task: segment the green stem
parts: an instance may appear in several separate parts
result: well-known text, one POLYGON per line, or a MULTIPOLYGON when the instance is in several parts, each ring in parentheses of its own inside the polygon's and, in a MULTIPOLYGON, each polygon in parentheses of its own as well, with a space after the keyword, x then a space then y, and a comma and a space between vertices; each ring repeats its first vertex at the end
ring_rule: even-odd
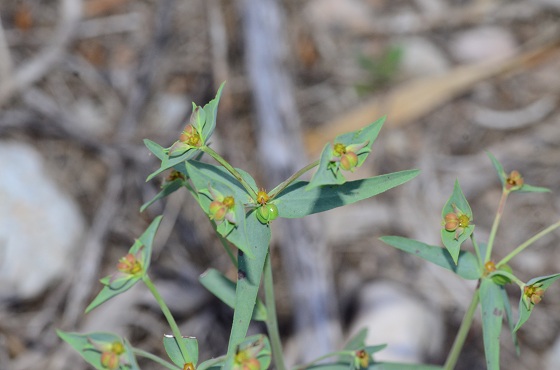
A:
POLYGON ((161 358, 153 354, 137 348, 133 348, 133 351, 135 355, 147 358, 155 362, 168 369, 173 370, 182 370, 180 367, 168 362, 161 358))
POLYGON ((560 221, 559 221, 538 233, 520 245, 511 252, 499 262, 495 265, 498 267, 505 264, 522 251, 533 243, 554 230, 560 226, 560 221))
POLYGON ((483 267, 484 263, 481 255, 479 246, 474 237, 474 232, 473 232, 470 237, 472 243, 479 263, 480 270, 483 271, 483 267))
POLYGON ((444 365, 444 370, 453 370, 458 360, 460 354, 463 347, 469 330, 473 321, 474 314, 478 305, 479 301, 479 289, 478 286, 474 293, 473 297, 469 306, 466 312, 458 332, 448 356, 444 365))
POLYGON ((193 362, 187 350, 181 334, 177 324, 168 307, 157 289, 147 274, 146 274, 141 278, 150 291, 156 300, 160 307, 172 331, 181 353, 185 363, 193 362))
POLYGON ((284 363, 282 346, 280 338, 277 320, 274 291, 272 269, 271 265, 270 250, 266 257, 264 270, 265 303, 267 310, 267 317, 266 324, 270 340, 272 352, 276 370, 285 370, 286 368, 284 363))
POLYGON ((501 196, 496 216, 493 223, 488 242, 486 252, 484 263, 490 261, 494 241, 500 221, 504 211, 506 201, 510 191, 504 189, 501 196))
POLYGON ((320 163, 319 160, 316 160, 301 169, 273 189, 269 194, 269 195, 271 199, 281 192, 292 183, 306 172, 317 166, 320 163))
POLYGON ((203 146, 199 148, 204 152, 209 155, 221 165, 237 179, 246 190, 250 194, 256 199, 257 194, 255 190, 247 183, 236 169, 230 165, 227 161, 211 148, 207 146, 203 146))

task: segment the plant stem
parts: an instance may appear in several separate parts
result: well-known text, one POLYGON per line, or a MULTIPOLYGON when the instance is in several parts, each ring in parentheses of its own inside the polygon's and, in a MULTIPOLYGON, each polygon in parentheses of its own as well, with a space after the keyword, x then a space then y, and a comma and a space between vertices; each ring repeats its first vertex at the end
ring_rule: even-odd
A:
POLYGON ((282 346, 279 334, 276 311, 275 302, 272 271, 270 254, 270 250, 266 257, 264 270, 265 303, 267 310, 267 317, 266 324, 270 340, 272 352, 276 370, 285 370, 286 368, 284 363, 282 346))
POLYGON ((470 237, 472 243, 478 260, 480 269, 481 271, 485 270, 483 268, 484 263, 482 259, 482 257, 480 253, 480 249, 479 246, 474 237, 474 232, 473 232, 470 237))
POLYGON ((316 160, 301 169, 273 189, 269 194, 269 195, 271 199, 275 197, 276 195, 282 191, 298 178, 304 174, 306 172, 310 170, 316 166, 320 163, 319 160, 316 160))
POLYGON ((504 211, 506 201, 510 191, 504 189, 501 196, 496 216, 493 223, 488 242, 486 252, 484 263, 490 261, 492 249, 494 241, 500 221, 504 211))
POLYGON ((256 191, 247 183, 236 169, 230 165, 227 161, 211 148, 207 146, 203 146, 199 148, 204 152, 209 155, 221 165, 237 179, 246 190, 250 194, 256 199, 256 191))
POLYGON ((460 354, 463 347, 469 330, 473 321, 474 314, 478 305, 479 301, 479 290, 478 286, 474 293, 470 304, 461 323, 460 327, 448 356, 444 365, 444 370, 453 370, 458 360, 460 354))
POLYGON ((162 311, 170 326, 183 358, 186 363, 193 362, 191 358, 182 339, 182 336, 179 329, 177 324, 168 307, 159 293, 159 292, 147 274, 145 274, 142 279, 145 284, 148 288, 156 300, 160 307, 162 311))
POLYGON ((135 355, 147 358, 155 362, 168 369, 173 370, 182 370, 180 367, 173 364, 153 354, 137 348, 133 348, 133 351, 135 355))
POLYGON ((535 235, 520 245, 511 252, 499 262, 495 265, 498 267, 501 265, 505 264, 522 251, 533 243, 554 230, 560 226, 560 220, 535 235))

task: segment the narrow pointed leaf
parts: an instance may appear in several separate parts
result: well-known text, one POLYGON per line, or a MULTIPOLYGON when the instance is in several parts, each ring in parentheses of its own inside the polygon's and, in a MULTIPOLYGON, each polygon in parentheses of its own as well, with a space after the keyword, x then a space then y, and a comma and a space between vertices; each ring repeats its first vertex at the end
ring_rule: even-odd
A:
POLYGON ((181 155, 169 157, 166 154, 162 161, 159 169, 150 174, 146 180, 146 182, 149 181, 161 173, 187 160, 194 158, 195 155, 197 155, 198 151, 197 149, 189 149, 181 155))
POLYGON ((347 343, 343 348, 345 350, 357 350, 366 346, 365 342, 368 332, 368 328, 363 328, 351 338, 349 339, 347 343))
POLYGON ((346 146, 353 145, 366 144, 355 152, 358 158, 358 162, 356 167, 360 167, 367 158, 376 139, 385 121, 386 117, 382 118, 367 126, 357 131, 343 134, 336 137, 332 144, 328 143, 323 150, 318 168, 316 172, 307 186, 308 190, 321 185, 330 185, 341 184, 346 181, 341 168, 336 163, 331 161, 333 157, 333 149, 335 144, 342 144, 346 146))
POLYGON ((505 183, 507 176, 501 164, 490 152, 486 152, 492 163, 497 173, 503 188, 505 185, 505 183))
POLYGON ((479 291, 482 314, 483 338, 485 353, 487 368, 489 370, 500 370, 500 335, 502 326, 504 311, 503 296, 501 291, 502 287, 496 284, 490 279, 482 279, 479 291))
POLYGON ((218 106, 223 89, 225 85, 224 81, 219 88, 217 92, 216 97, 204 106, 203 109, 205 113, 205 123, 201 132, 201 136, 205 139, 205 144, 212 134, 215 128, 216 124, 218 106))
POLYGON ((454 262, 457 263, 461 246, 470 236, 474 230, 474 224, 472 224, 473 216, 472 211, 461 189, 458 181, 456 181, 453 192, 451 196, 443 208, 442 213, 442 218, 443 220, 448 213, 455 213, 456 208, 457 209, 470 218, 470 224, 462 232, 454 231, 449 231, 442 227, 441 234, 442 242, 451 255, 454 262))
POLYGON ((175 179, 174 181, 168 182, 163 185, 162 189, 154 198, 147 202, 142 205, 139 212, 142 212, 155 202, 166 197, 182 187, 185 182, 181 179, 175 179))
MULTIPOLYGON (((184 367, 185 361, 175 337, 172 335, 164 335, 163 340, 163 344, 166 352, 173 363, 182 368, 184 367)), ((189 357, 186 360, 187 363, 192 363, 196 367, 198 360, 198 343, 196 338, 192 337, 187 337, 183 336, 182 340, 185 345, 186 350, 189 357)))
MULTIPOLYGON (((519 303, 519 318, 517 323, 515 326, 514 331, 517 331, 529 318, 535 306, 532 302, 524 302, 524 292, 521 292, 521 295, 519 303)), ((539 288, 545 292, 551 284, 555 281, 560 278, 560 273, 556 274, 534 278, 530 280, 526 283, 527 286, 536 284, 540 284, 539 288)))
POLYGON ((537 193, 550 192, 551 190, 547 188, 543 187, 534 186, 527 184, 523 184, 523 186, 518 190, 515 192, 526 193, 537 193))
MULTIPOLYGON (((232 308, 235 307, 236 284, 230 280, 220 272, 214 269, 207 269, 199 278, 200 283, 225 304, 232 308)), ((265 321, 267 317, 267 311, 265 306, 261 300, 258 298, 252 315, 252 320, 261 321, 265 321)))
POLYGON ((501 286, 502 300, 503 303, 507 321, 515 348, 518 356, 520 355, 520 349, 515 328, 515 321, 513 320, 513 316, 510 301, 504 286, 501 286))
POLYGON ((295 182, 282 191, 275 199, 279 214, 279 217, 290 218, 300 218, 310 214, 326 211, 335 208, 350 204, 372 197, 411 180, 419 174, 419 170, 407 170, 378 176, 361 180, 351 181, 338 186, 327 185, 306 190, 308 182, 304 181, 299 181, 295 182))
POLYGON ((233 322, 228 345, 228 357, 233 355, 237 345, 242 342, 246 335, 253 313, 262 276, 265 261, 269 248, 271 235, 269 225, 262 225, 252 213, 247 214, 246 223, 246 229, 248 240, 248 246, 255 258, 250 258, 244 253, 239 252, 238 261, 238 279, 236 287, 235 308, 233 322))
POLYGON ((453 259, 449 251, 438 246, 434 246, 406 238, 397 236, 385 236, 380 238, 381 241, 403 251, 417 256, 455 273, 465 279, 470 280, 475 280, 480 278, 482 274, 477 259, 472 253, 465 251, 460 251, 456 263, 453 259))

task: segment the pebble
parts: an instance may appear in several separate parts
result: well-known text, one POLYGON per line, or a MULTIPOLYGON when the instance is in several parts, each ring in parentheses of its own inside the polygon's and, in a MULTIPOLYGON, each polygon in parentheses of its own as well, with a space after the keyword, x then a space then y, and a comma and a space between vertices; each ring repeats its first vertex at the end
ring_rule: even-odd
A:
POLYGON ((32 147, 26 144, 9 141, 0 141, 0 217, 0 299, 22 299, 33 298, 42 292, 51 284, 66 274, 73 266, 73 256, 80 247, 80 241, 84 228, 84 220, 75 202, 59 188, 46 171, 41 155, 32 147))
POLYGON ((397 46, 402 49, 402 57, 400 63, 401 72, 407 77, 413 78, 430 76, 442 74, 449 70, 450 64, 442 51, 435 45, 427 39, 420 37, 405 38, 397 42, 397 46))
POLYGON ((411 292, 406 291, 395 283, 385 281, 369 283, 360 289, 357 315, 350 327, 350 338, 363 328, 367 328, 366 345, 388 344, 386 348, 374 354, 375 361, 388 361, 406 363, 422 363, 428 358, 437 356, 443 350, 444 326, 441 313, 435 307, 430 307, 411 292))
POLYGON ((517 44, 511 33, 503 28, 492 26, 488 26, 471 29, 457 34, 452 38, 450 45, 450 53, 459 63, 475 63, 493 60, 500 60, 505 59, 514 55, 517 49, 517 44))

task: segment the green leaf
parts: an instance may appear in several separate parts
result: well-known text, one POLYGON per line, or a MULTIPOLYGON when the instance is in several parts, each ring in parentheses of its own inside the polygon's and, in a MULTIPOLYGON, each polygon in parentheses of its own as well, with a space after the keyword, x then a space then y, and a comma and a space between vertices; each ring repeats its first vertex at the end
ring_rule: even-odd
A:
MULTIPOLYGON (((214 269, 207 269, 199 278, 199 280, 203 286, 229 307, 234 308, 235 302, 235 296, 236 284, 230 280, 220 272, 214 269)), ((257 301, 252 316, 252 320, 261 321, 266 321, 267 315, 267 311, 265 306, 259 298, 257 301)))
MULTIPOLYGON (((217 226, 217 231, 224 237, 238 248, 246 253, 250 258, 254 255, 248 243, 246 225, 245 204, 253 201, 250 195, 235 177, 234 177, 222 167, 203 163, 193 160, 185 164, 187 172, 195 188, 199 192, 208 192, 209 186, 218 191, 224 196, 233 196, 235 200, 234 214, 235 212, 236 225, 232 228, 229 222, 224 221, 217 226)), ((210 216, 209 206, 212 201, 207 195, 201 195, 197 199, 202 209, 210 216)), ((245 171, 237 170, 251 186, 256 186, 253 179, 245 171)))
MULTIPOLYGON (((467 227, 457 236, 458 231, 447 231, 443 226, 441 233, 442 242, 449 252, 454 262, 457 263, 461 246, 470 236, 474 230, 474 224, 470 223, 468 227, 467 227)), ((457 209, 463 214, 467 215, 472 223, 473 217, 472 211, 461 189, 458 181, 456 181, 453 192, 451 196, 443 208, 442 213, 442 218, 443 220, 448 213, 455 213, 456 209, 457 209), (453 207, 454 204, 456 208, 453 207)))
POLYGON ((350 204, 372 197, 404 183, 414 178, 419 174, 419 170, 407 170, 378 176, 361 180, 351 181, 338 186, 330 185, 312 188, 311 190, 305 190, 308 182, 304 181, 296 181, 285 189, 275 198, 280 217, 289 218, 300 218, 310 214, 326 211, 335 208, 350 204))
MULTIPOLYGON (((166 352, 173 363, 182 368, 185 364, 182 354, 176 339, 173 335, 164 335, 163 340, 163 344, 166 352)), ((189 357, 186 359, 187 363, 191 362, 196 367, 198 360, 198 343, 196 337, 187 337, 183 336, 182 340, 185 345, 186 350, 189 357)))
POLYGON ((497 173, 503 188, 505 185, 505 183, 507 176, 501 164, 489 151, 486 152, 492 163, 497 173))
MULTIPOLYGON (((530 302, 527 297, 525 297, 524 293, 522 290, 519 305, 519 318, 517 323, 515 326, 514 331, 517 331, 529 318, 533 310, 535 305, 530 302), (528 301, 524 301, 524 296, 526 300, 528 301)), ((538 277, 530 280, 526 283, 526 286, 534 285, 538 285, 541 290, 546 291, 551 284, 555 281, 560 278, 560 273, 551 275, 538 277)))
POLYGON ((386 117, 382 117, 373 123, 357 131, 343 134, 336 137, 333 144, 328 143, 323 150, 319 165, 316 172, 307 186, 307 190, 323 185, 338 185, 343 184, 346 180, 337 163, 331 161, 334 145, 339 143, 346 146, 367 143, 364 147, 356 151, 358 158, 358 162, 356 167, 360 167, 367 158, 376 139, 385 121, 386 117))
POLYGON ((142 212, 155 202, 166 197, 182 187, 185 181, 181 179, 176 179, 172 181, 167 182, 163 185, 162 189, 154 198, 147 202, 142 205, 139 212, 142 212))
POLYGON ((500 291, 504 288, 490 280, 486 278, 481 280, 479 292, 482 312, 482 320, 483 338, 485 353, 487 368, 489 370, 500 370, 500 336, 502 325, 504 312, 503 293, 500 291))
POLYGON ((248 246, 255 258, 248 258, 247 254, 239 252, 238 261, 238 279, 236 287, 235 308, 233 322, 228 345, 228 357, 232 356, 237 345, 243 341, 246 335, 253 313, 262 276, 265 260, 269 249, 271 234, 269 225, 264 225, 258 221, 251 211, 246 218, 246 231, 248 239, 248 246))
POLYGON ((550 192, 551 190, 547 188, 534 186, 527 184, 523 184, 523 186, 518 190, 515 192, 526 193, 537 193, 550 192))
POLYGON ((460 251, 456 263, 453 259, 448 250, 440 247, 430 245, 414 240, 397 236, 385 236, 380 238, 381 241, 403 251, 417 256, 455 273, 465 279, 470 280, 476 280, 480 278, 482 274, 477 259, 472 253, 465 251, 460 251))
MULTIPOLYGON (((87 313, 113 297, 122 293, 128 290, 138 282, 142 278, 143 274, 138 276, 124 277, 117 280, 122 281, 122 285, 111 283, 111 279, 113 275, 107 276, 100 281, 105 285, 100 292, 88 306, 84 312, 87 313)), ((151 258, 153 241, 158 227, 163 216, 157 216, 140 237, 135 242, 129 250, 129 254, 137 254, 142 247, 142 263, 144 274, 146 273, 149 267, 151 258)))
POLYGON ((198 365, 197 370, 205 370, 209 369, 214 370, 219 370, 223 369, 222 365, 224 361, 225 357, 219 357, 217 358, 213 358, 205 361, 198 365))
POLYGON ((345 350, 358 350, 364 347, 365 347, 365 340, 367 336, 368 332, 368 328, 363 328, 351 338, 349 339, 347 343, 343 348, 345 350))
POLYGON ((166 170, 171 168, 187 160, 191 159, 198 153, 198 149, 191 148, 185 152, 180 155, 176 156, 168 157, 166 153, 163 158, 159 169, 150 174, 146 180, 146 182, 150 181, 153 178, 166 170))
POLYGON ((167 154, 165 148, 164 148, 158 144, 148 139, 144 139, 144 141, 143 141, 145 145, 158 159, 163 160, 167 157, 167 154))
POLYGON ((108 370, 101 365, 101 350, 96 348, 95 347, 90 340, 92 340, 98 343, 104 343, 111 344, 118 341, 124 345, 125 351, 124 356, 129 364, 128 366, 120 365, 118 369, 121 370, 138 370, 140 369, 134 356, 132 347, 128 341, 113 333, 97 332, 85 334, 73 333, 65 332, 60 330, 56 330, 58 336, 67 343, 82 356, 82 358, 96 369, 101 370, 108 370))
POLYGON ((219 88, 217 92, 216 97, 203 107, 205 114, 205 123, 200 133, 202 138, 204 139, 204 143, 207 144, 207 140, 212 134, 215 128, 216 124, 217 112, 218 106, 222 92, 224 87, 225 83, 224 81, 219 88))
POLYGON ((504 306, 506 317, 512 338, 512 343, 513 341, 518 357, 520 354, 520 349, 515 329, 515 323, 513 320, 513 316, 510 301, 505 288, 501 285, 502 301, 504 306))

